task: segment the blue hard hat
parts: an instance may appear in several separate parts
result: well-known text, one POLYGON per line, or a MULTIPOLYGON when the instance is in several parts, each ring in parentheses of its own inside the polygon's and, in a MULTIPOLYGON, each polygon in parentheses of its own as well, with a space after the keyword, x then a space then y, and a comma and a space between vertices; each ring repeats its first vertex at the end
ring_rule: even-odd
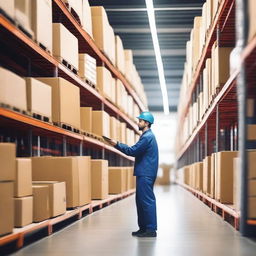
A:
POLYGON ((154 122, 154 118, 152 114, 150 112, 146 111, 144 112, 143 112, 136 118, 141 119, 150 123, 151 124, 155 123, 154 122))

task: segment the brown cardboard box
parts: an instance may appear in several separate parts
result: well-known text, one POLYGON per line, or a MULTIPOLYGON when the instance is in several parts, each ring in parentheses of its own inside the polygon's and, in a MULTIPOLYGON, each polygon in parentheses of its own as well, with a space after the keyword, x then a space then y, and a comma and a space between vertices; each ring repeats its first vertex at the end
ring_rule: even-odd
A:
POLYGON ((0 8, 7 14, 12 18, 14 18, 15 13, 14 0, 7 0, 9 1, 4 0, 0 0, 0 8))
POLYGON ((249 180, 248 183, 249 187, 248 194, 248 196, 252 197, 250 196, 256 196, 256 179, 252 180, 249 180))
POLYGON ((239 158, 234 158, 233 161, 233 178, 234 176, 233 185, 233 203, 234 207, 236 210, 240 210, 240 200, 241 184, 241 180, 239 166, 239 158))
POLYGON ((14 73, 8 70, 1 67, 0 68, 0 103, 8 104, 9 105, 20 109, 21 110, 27 110, 26 93, 26 85, 25 80, 14 73))
POLYGON ((126 127, 127 127, 126 123, 121 122, 120 125, 119 134, 120 142, 124 143, 128 143, 126 141, 126 127))
POLYGON ((128 187, 127 178, 127 168, 121 167, 110 167, 108 168, 109 190, 109 194, 115 194, 124 193, 126 190, 126 183, 128 187))
POLYGON ((79 61, 78 52, 78 40, 65 26, 60 23, 53 23, 53 55, 58 58, 62 58, 63 59, 73 66, 77 71, 79 68, 78 59, 79 61))
POLYGON ((184 170, 184 182, 186 185, 190 185, 190 177, 189 166, 185 166, 183 170, 184 170))
POLYGON ((45 185, 34 185, 32 186, 33 190, 33 222, 40 222, 50 218, 50 207, 49 190, 50 190, 49 186, 45 185))
POLYGON ((11 181, 15 180, 16 160, 16 145, 13 143, 0 143, 0 181, 11 181))
POLYGON ((103 67, 97 67, 97 86, 101 94, 105 97, 111 100, 112 96, 112 76, 110 72, 107 68, 103 67))
POLYGON ((113 140, 118 140, 117 135, 118 131, 117 124, 117 119, 115 117, 111 116, 110 119, 110 138, 115 139, 113 140))
POLYGON ((33 113, 39 114, 41 115, 49 118, 50 122, 52 118, 52 88, 48 85, 44 83, 33 78, 26 78, 27 92, 27 103, 28 111, 30 111, 33 113))
POLYGON ((92 133, 92 107, 82 107, 80 108, 81 120, 81 129, 87 132, 92 133))
POLYGON ((68 81, 62 78, 36 78, 39 80, 51 86, 52 88, 52 118, 53 122, 64 123, 72 126, 75 128, 80 129, 80 89, 68 81))
POLYGON ((248 151, 248 179, 255 179, 256 177, 256 151, 248 151))
POLYGON ((256 140, 256 125, 254 124, 249 124, 251 125, 247 125, 247 139, 250 140, 256 140))
POLYGON ((110 137, 110 117, 107 112, 101 111, 93 111, 92 114, 92 129, 93 133, 97 134, 99 136, 103 136, 110 137))
POLYGON ((33 222, 33 197, 31 196, 27 196, 29 197, 14 198, 15 207, 15 211, 14 215, 15 217, 14 222, 14 226, 17 227, 23 227, 33 222))
POLYGON ((194 26, 193 43, 193 49, 192 62, 192 66, 193 72, 195 72, 200 55, 200 26, 202 22, 202 17, 195 17, 194 20, 194 26))
POLYGON ((256 4, 255 0, 248 0, 248 6, 249 22, 248 20, 249 24, 248 41, 249 42, 253 39, 256 34, 256 22, 255 18, 256 12, 256 4))
POLYGON ((248 98, 247 101, 247 117, 252 117, 256 114, 254 112, 255 106, 255 99, 252 98, 248 98))
POLYGON ((116 104, 116 89, 117 91, 116 86, 116 82, 114 78, 112 78, 111 81, 111 100, 113 104, 116 104))
POLYGON ((21 158, 17 158, 16 161, 16 176, 14 184, 14 196, 17 197, 22 197, 31 196, 32 194, 32 168, 31 159, 21 158))
POLYGON ((83 0, 64 0, 64 2, 69 4, 69 8, 70 6, 76 13, 79 17, 81 23, 82 23, 83 13, 83 5, 82 1, 85 1, 83 0))
POLYGON ((48 195, 49 201, 50 217, 55 217, 59 215, 64 214, 66 211, 66 191, 65 182, 49 181, 33 181, 33 189, 35 185, 36 186, 48 186, 49 190, 48 189, 49 194, 48 195))
POLYGON ((106 160, 91 160, 91 189, 92 187, 91 193, 92 199, 104 199, 108 197, 108 191, 109 187, 108 176, 108 161, 106 160))
POLYGON ((222 203, 233 204, 233 159, 238 156, 238 152, 224 151, 222 152, 218 152, 216 155, 216 164, 217 162, 216 169, 216 199, 220 201, 222 203))
POLYGON ((30 0, 31 10, 31 27, 35 35, 36 40, 46 47, 51 53, 52 51, 52 1, 50 0, 30 0))
POLYGON ((83 3, 82 14, 82 25, 85 31, 92 37, 93 37, 92 30, 92 24, 91 9, 89 3, 89 1, 87 0, 81 0, 83 1, 82 5, 83 3))
POLYGON ((197 176, 196 179, 196 188, 200 191, 204 190, 203 189, 203 163, 201 162, 197 162, 196 164, 195 162, 196 176, 197 176))
POLYGON ((248 200, 248 218, 251 219, 255 219, 256 217, 256 198, 255 196, 253 197, 249 197, 248 200))
POLYGON ((79 54, 79 76, 83 78, 84 79, 88 80, 94 84, 95 86, 97 85, 97 81, 96 64, 96 59, 87 54, 79 54))
POLYGON ((203 164, 203 192, 207 194, 210 194, 211 182, 211 158, 212 157, 208 156, 204 159, 203 164))
POLYGON ((123 112, 124 110, 124 106, 123 108, 124 102, 124 98, 123 94, 124 95, 126 91, 124 86, 120 80, 118 78, 116 81, 115 79, 116 85, 116 104, 123 112))
POLYGON ((87 196, 90 197, 90 196, 86 194, 88 190, 88 184, 87 180, 89 169, 89 164, 86 165, 86 161, 88 161, 87 157, 32 157, 32 179, 35 181, 46 181, 44 180, 59 181, 66 182, 66 190, 67 204, 67 208, 71 208, 83 205, 88 203, 87 196), (80 162, 79 158, 84 158, 87 160, 80 162), (84 167, 80 167, 84 164, 84 167))
POLYGON ((14 223, 14 210, 13 191, 13 182, 0 182, 0 231, 0 236, 3 235, 10 233, 13 231, 14 223))
POLYGON ((213 198, 215 198, 215 180, 216 164, 216 160, 215 162, 216 158, 215 160, 216 156, 216 153, 213 153, 211 156, 211 169, 210 167, 211 172, 210 179, 211 177, 210 185, 211 183, 210 196, 213 198))
POLYGON ((133 167, 128 167, 126 168, 127 178, 127 185, 126 190, 130 190, 134 188, 134 180, 133 182, 134 178, 133 174, 134 172, 133 167))
POLYGON ((124 53, 123 44, 121 38, 119 36, 115 36, 116 48, 116 66, 121 72, 122 73, 124 74, 125 72, 125 57, 124 53))

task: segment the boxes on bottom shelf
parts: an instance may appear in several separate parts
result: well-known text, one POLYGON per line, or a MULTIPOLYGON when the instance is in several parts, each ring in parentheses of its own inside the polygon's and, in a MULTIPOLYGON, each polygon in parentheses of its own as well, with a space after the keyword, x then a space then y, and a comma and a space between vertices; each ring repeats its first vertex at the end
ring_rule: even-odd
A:
POLYGON ((256 196, 252 197, 249 197, 248 200, 248 218, 251 219, 255 219, 256 217, 256 196))
POLYGON ((81 129, 89 133, 92 133, 92 107, 82 107, 80 108, 81 122, 81 129))
POLYGON ((241 181, 239 167, 239 158, 234 158, 233 161, 233 203, 234 207, 236 210, 240 210, 240 199, 241 185, 241 181))
POLYGON ((0 182, 0 231, 0 236, 3 235, 10 233, 13 231, 14 223, 14 210, 13 191, 13 182, 0 182))
POLYGON ((78 40, 65 26, 60 23, 53 23, 53 55, 61 60, 62 58, 70 64, 77 70, 79 69, 78 60, 79 59, 78 54, 78 40))
POLYGON ((1 9, 8 15, 12 18, 14 18, 15 12, 14 0, 7 0, 9 1, 4 0, 0 0, 0 9, 1 9))
POLYGON ((255 179, 256 177, 256 151, 248 151, 248 178, 251 179, 255 179))
POLYGON ((11 181, 15 180, 16 160, 16 145, 13 143, 0 143, 0 164, 1 162, 0 169, 0 181, 11 181))
POLYGON ((106 160, 91 160, 91 195, 92 199, 106 199, 108 196, 109 183, 108 178, 108 161, 106 160))
POLYGON ((249 124, 251 125, 247 125, 247 140, 256 140, 256 125, 254 124, 249 124))
POLYGON ((108 113, 104 111, 93 111, 92 114, 92 129, 93 133, 94 133, 99 136, 103 136, 110 137, 110 117, 108 113))
POLYGON ((28 111, 30 111, 33 113, 39 114, 45 117, 48 117, 50 122, 52 118, 52 89, 49 85, 37 80, 33 78, 26 78, 27 92, 27 101, 28 111))
POLYGON ((14 184, 14 196, 17 197, 22 197, 31 196, 32 194, 32 168, 31 159, 21 158, 17 158, 16 161, 16 176, 14 184))
POLYGON ((210 193, 210 197, 215 198, 215 174, 216 170, 215 172, 216 168, 216 153, 213 153, 211 156, 211 172, 210 179, 211 177, 210 185, 211 183, 210 193))
POLYGON ((211 158, 212 157, 208 156, 203 160, 203 192, 207 194, 210 194, 211 182, 211 158))
POLYGON ((116 194, 123 193, 126 191, 127 177, 127 169, 124 167, 109 167, 108 169, 109 175, 108 173, 109 183, 109 194, 116 194))
POLYGON ((126 190, 130 190, 136 188, 134 187, 135 183, 134 180, 135 176, 133 176, 134 171, 133 168, 134 167, 127 167, 126 170, 127 179, 126 177, 127 183, 126 190))
POLYGON ((27 196, 29 197, 14 198, 15 206, 15 217, 14 226, 17 227, 23 227, 33 222, 33 197, 31 196, 27 196))
POLYGON ((52 90, 52 118, 53 122, 56 122, 60 124, 64 124, 72 126, 75 128, 80 129, 80 89, 68 81, 62 78, 47 78, 39 77, 38 80, 51 86, 52 90))
POLYGON ((0 68, 0 103, 3 103, 11 106, 16 108, 20 110, 27 110, 26 89, 26 85, 25 80, 14 73, 8 70, 1 67, 0 68))
POLYGON ((196 182, 196 189, 200 191, 204 190, 203 189, 203 163, 201 162, 197 162, 199 163, 195 163, 194 168, 195 168, 196 182))

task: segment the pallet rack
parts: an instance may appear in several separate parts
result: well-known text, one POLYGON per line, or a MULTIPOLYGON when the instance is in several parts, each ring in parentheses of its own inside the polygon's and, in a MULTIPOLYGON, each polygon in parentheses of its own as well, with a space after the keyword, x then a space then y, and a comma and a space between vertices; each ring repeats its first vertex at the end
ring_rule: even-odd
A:
MULTIPOLYGON (((104 159, 108 160, 110 166, 131 166, 135 158, 127 156, 94 136, 87 136, 83 133, 79 131, 77 133, 54 125, 50 122, 46 122, 34 118, 21 111, 16 111, 0 106, 0 141, 10 142, 14 142, 18 145, 17 156, 22 157, 38 156, 46 154, 61 156, 90 155, 94 159, 104 159)), ((0 59, 1 65, 22 76, 39 77, 37 76, 62 77, 80 88, 80 96, 81 106, 87 106, 91 107, 95 110, 103 110, 125 123, 138 134, 136 122, 123 112, 111 102, 105 98, 94 88, 79 77, 55 58, 46 50, 44 49, 27 34, 23 31, 19 29, 12 19, 0 12, 0 59)), ((121 80, 130 95, 141 111, 147 108, 140 99, 137 93, 123 75, 97 46, 92 38, 84 31, 79 23, 72 15, 65 4, 62 0, 52 0, 53 14, 53 22, 61 22, 72 33, 78 38, 79 44, 79 53, 87 53, 96 59, 97 65, 104 66, 109 69, 113 77, 121 80)), ((47 230, 47 236, 51 234, 55 225, 63 223, 67 220, 74 218, 79 219, 85 214, 92 212, 133 194, 135 190, 131 190, 125 193, 117 195, 111 195, 105 200, 92 201, 92 203, 69 211, 64 215, 36 224, 35 223, 20 229, 15 229, 14 233, 6 236, 0 237, 0 247, 16 240, 16 247, 19 248, 23 246, 25 234, 30 234, 45 229, 47 230)))
MULTIPOLYGON (((235 71, 230 76, 226 84, 221 87, 203 116, 202 121, 198 122, 197 126, 193 131, 191 136, 177 150, 177 164, 178 168, 200 161, 206 156, 208 156, 215 152, 226 150, 238 150, 238 143, 241 160, 240 169, 242 173, 241 177, 243 185, 242 184, 241 200, 242 204, 240 213, 234 210, 229 211, 229 218, 233 219, 234 228, 240 228, 241 233, 246 236, 255 236, 256 232, 256 221, 248 219, 247 214, 247 170, 246 149, 248 148, 246 136, 246 91, 250 91, 250 96, 256 97, 252 85, 256 83, 256 77, 252 67, 255 67, 256 47, 256 37, 247 45, 246 33, 241 35, 244 43, 241 54, 240 63, 235 71), (239 132, 239 140, 229 133, 227 141, 222 140, 227 129, 233 134, 239 132), (237 92, 243 95, 238 102, 237 92)), ((237 19, 238 14, 245 23, 243 26, 244 31, 248 30, 246 21, 247 19, 247 1, 233 0, 224 0, 220 3, 218 11, 210 28, 208 31, 205 45, 192 80, 186 101, 180 113, 178 126, 182 127, 190 104, 192 103, 193 96, 201 82, 201 74, 207 58, 211 57, 211 49, 213 44, 217 39, 217 45, 225 47, 234 47, 236 42, 235 37, 235 33, 242 24, 238 24, 237 19)), ((189 190, 200 199, 205 202, 216 212, 217 207, 226 219, 227 206, 216 201, 208 197, 201 192, 193 189, 182 183, 182 186, 189 190)))

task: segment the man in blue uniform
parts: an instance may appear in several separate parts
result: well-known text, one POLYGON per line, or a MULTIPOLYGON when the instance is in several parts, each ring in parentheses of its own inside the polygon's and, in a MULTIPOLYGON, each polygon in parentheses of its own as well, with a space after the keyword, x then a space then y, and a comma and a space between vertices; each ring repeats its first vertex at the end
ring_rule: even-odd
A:
POLYGON ((111 140, 110 143, 126 155, 135 157, 134 174, 136 177, 136 203, 137 209, 139 231, 133 232, 132 233, 133 236, 142 237, 156 237, 157 224, 156 207, 156 201, 155 196, 153 190, 153 186, 157 175, 158 165, 158 147, 156 139, 150 128, 154 121, 153 115, 149 112, 142 112, 138 118, 139 120, 138 126, 142 133, 138 142, 134 145, 130 147, 125 144, 111 140))

